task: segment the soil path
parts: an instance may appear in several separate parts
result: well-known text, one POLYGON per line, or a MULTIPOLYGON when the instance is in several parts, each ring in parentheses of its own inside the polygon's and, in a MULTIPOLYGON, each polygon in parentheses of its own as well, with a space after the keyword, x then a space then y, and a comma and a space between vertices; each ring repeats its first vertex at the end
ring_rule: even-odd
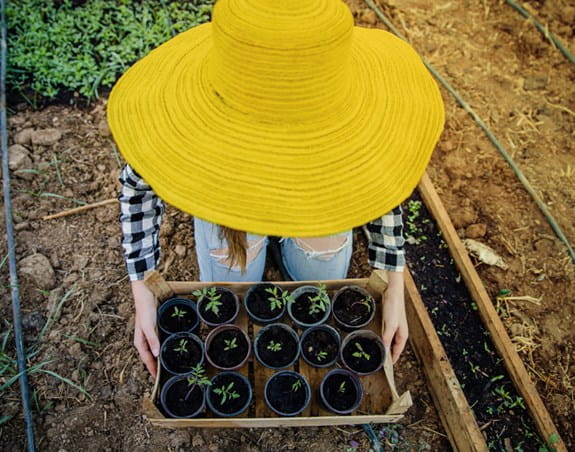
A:
MULTIPOLYGON (((79 205, 76 200, 95 202, 116 196, 120 162, 106 127, 103 102, 87 110, 58 106, 34 112, 20 105, 9 118, 10 145, 17 145, 13 183, 13 199, 25 332, 31 346, 47 320, 53 322, 40 342, 33 364, 52 360, 46 367, 88 389, 91 399, 41 371, 30 376, 37 393, 37 435, 40 449, 51 450, 173 450, 194 448, 198 450, 343 450, 352 438, 360 441, 359 450, 369 450, 366 436, 354 429, 288 429, 236 431, 166 431, 149 426, 141 415, 141 397, 152 385, 132 346, 133 310, 120 247, 117 204, 62 219, 43 221, 42 216, 79 205)), ((463 96, 503 143, 551 210, 571 242, 575 243, 573 212, 575 205, 575 68, 536 29, 502 1, 388 0, 379 5, 418 50, 463 96)), ((494 248, 509 265, 508 271, 478 263, 478 269, 538 387, 569 449, 575 447, 575 430, 570 417, 575 410, 575 283, 575 267, 552 231, 505 161, 463 109, 443 90, 447 113, 446 129, 428 170, 461 236, 478 240, 494 248), (510 289, 515 296, 531 296, 539 302, 494 299, 501 289, 510 289)), ((415 406, 406 421, 406 441, 415 448, 427 443, 434 450, 446 449, 436 432, 442 430, 412 353, 408 351, 398 369, 398 380, 414 394, 415 406)), ((196 280, 197 276, 191 223, 185 214, 168 208, 162 228, 163 272, 168 280, 196 280)), ((568 1, 530 1, 533 12, 573 50, 574 7, 568 1)), ((24 438, 17 386, 1 394, 2 414, 16 417, 0 429, 0 441, 10 450, 20 450, 24 438)), ((363 240, 358 234, 350 277, 363 277, 369 273, 363 240)), ((359 25, 384 27, 361 0, 348 0, 359 25)), ((3 285, 0 318, 10 319, 7 266, 1 266, 3 285)), ((267 277, 279 279, 271 270, 267 277)))

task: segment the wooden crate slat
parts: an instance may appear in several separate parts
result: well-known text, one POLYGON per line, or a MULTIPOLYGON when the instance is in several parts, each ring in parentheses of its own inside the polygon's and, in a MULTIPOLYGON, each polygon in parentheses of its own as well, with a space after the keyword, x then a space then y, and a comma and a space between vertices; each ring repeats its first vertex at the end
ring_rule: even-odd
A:
POLYGON ((552 446, 559 452, 567 450, 565 445, 560 436, 521 359, 517 353, 493 304, 459 237, 439 196, 427 174, 425 174, 419 184, 420 193, 426 205, 431 212, 442 232, 451 254, 477 307, 484 324, 490 334, 491 339, 502 357, 506 368, 517 390, 525 401, 541 436, 546 441, 553 436, 559 440, 552 446))

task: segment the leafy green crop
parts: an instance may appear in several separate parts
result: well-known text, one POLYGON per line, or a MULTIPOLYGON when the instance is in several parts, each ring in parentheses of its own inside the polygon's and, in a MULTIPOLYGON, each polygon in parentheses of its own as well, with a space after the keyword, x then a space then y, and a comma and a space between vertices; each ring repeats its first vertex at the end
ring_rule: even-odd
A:
POLYGON ((37 95, 53 99, 64 91, 76 92, 89 99, 97 97, 101 87, 110 87, 127 68, 154 48, 169 39, 172 35, 209 20, 214 0, 173 1, 141 0, 89 0, 82 2, 67 0, 8 0, 6 13, 8 38, 7 43, 8 58, 7 77, 8 90, 22 94, 31 90, 37 95))

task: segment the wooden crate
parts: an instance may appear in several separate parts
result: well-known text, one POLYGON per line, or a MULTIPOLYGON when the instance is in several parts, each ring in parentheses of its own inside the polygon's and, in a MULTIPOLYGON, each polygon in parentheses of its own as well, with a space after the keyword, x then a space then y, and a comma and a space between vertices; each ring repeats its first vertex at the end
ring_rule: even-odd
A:
MULTIPOLYGON (((144 398, 144 411, 154 425, 172 428, 195 427, 211 428, 234 427, 324 426, 331 425, 397 422, 412 404, 411 396, 409 391, 399 394, 396 389, 391 358, 386 357, 383 369, 369 376, 361 377, 364 390, 364 399, 359 409, 350 416, 336 416, 323 409, 318 400, 317 393, 321 379, 329 369, 318 369, 307 365, 301 357, 294 367, 309 380, 312 391, 312 400, 302 415, 294 417, 279 417, 267 407, 263 398, 263 391, 266 380, 276 371, 266 368, 259 363, 252 352, 247 364, 239 371, 250 379, 253 388, 254 400, 249 411, 238 417, 228 418, 209 418, 175 419, 165 418, 155 405, 159 395, 161 372, 159 372, 150 398, 144 398)), ((174 295, 188 296, 196 289, 216 285, 227 287, 237 293, 241 300, 247 290, 254 283, 210 283, 188 282, 166 282, 156 271, 146 277, 146 282, 158 300, 162 301, 174 295)), ((382 320, 381 309, 382 294, 387 282, 386 272, 376 270, 370 278, 323 281, 331 296, 338 289, 346 285, 353 284, 367 289, 376 300, 376 315, 369 328, 381 335, 382 320)), ((261 327, 250 322, 242 306, 240 314, 234 323, 248 331, 252 344, 255 335, 261 327)), ((304 284, 317 284, 317 281, 301 282, 273 282, 281 287, 291 291, 304 284)), ((291 325, 291 319, 286 315, 283 322, 291 325)), ((209 368, 208 373, 213 374, 213 370, 209 368)))

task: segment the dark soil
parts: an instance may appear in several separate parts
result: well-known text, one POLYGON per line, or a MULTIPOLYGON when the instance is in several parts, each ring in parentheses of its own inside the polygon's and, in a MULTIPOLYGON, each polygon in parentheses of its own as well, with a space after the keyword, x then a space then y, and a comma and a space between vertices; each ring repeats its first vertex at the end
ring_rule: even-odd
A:
POLYGON ((298 344, 290 333, 285 329, 278 326, 272 326, 261 334, 257 344, 257 349, 258 355, 265 365, 270 367, 277 368, 287 367, 296 357, 298 350, 298 344), (273 351, 267 348, 272 341, 281 344, 281 349, 278 351, 273 351))
POLYGON ((324 390, 323 392, 325 400, 328 404, 327 408, 331 407, 340 412, 348 411, 357 401, 358 396, 358 392, 352 379, 349 375, 337 374, 332 374, 324 381, 324 390))
POLYGON ((165 403, 164 412, 166 416, 171 417, 165 409, 166 408, 174 415, 178 417, 188 417, 198 410, 202 403, 203 398, 202 394, 202 390, 199 386, 195 386, 192 390, 186 378, 181 378, 173 384, 171 386, 167 391, 165 397, 165 403))
POLYGON ((312 324, 316 323, 322 319, 325 315, 325 311, 319 310, 311 315, 309 311, 313 301, 309 301, 317 295, 317 292, 306 292, 297 297, 292 305, 291 310, 293 317, 302 323, 307 324, 312 324))
POLYGON ((162 347, 162 361, 166 367, 167 371, 172 373, 183 374, 191 371, 197 364, 201 362, 203 351, 199 344, 190 337, 182 336, 180 332, 167 338, 166 341, 162 347), (174 351, 174 349, 180 348, 180 341, 186 341, 185 347, 185 351, 174 351))
POLYGON ((365 303, 365 296, 359 291, 349 288, 341 292, 333 299, 333 315, 335 319, 340 321, 347 326, 355 327, 363 325, 368 321, 374 310, 374 301, 370 296, 365 303))
POLYGON ((301 350, 309 362, 322 366, 333 361, 337 358, 339 352, 339 348, 337 340, 329 331, 318 328, 307 334, 301 345, 301 350), (319 357, 321 351, 327 354, 322 358, 319 357))
MULTIPOLYGON (((506 441, 526 451, 537 450, 539 446, 535 426, 508 375, 500 357, 496 352, 474 304, 435 223, 423 203, 418 216, 411 214, 411 221, 406 216, 405 221, 414 224, 420 239, 418 246, 408 246, 406 252, 409 265, 421 295, 459 381, 478 422, 487 439, 490 450, 505 450, 506 441)), ((419 194, 415 193, 411 200, 420 200, 419 194)))
POLYGON ((233 413, 240 414, 239 411, 246 408, 249 403, 249 397, 250 393, 249 388, 245 381, 238 376, 229 373, 224 375, 218 375, 212 379, 212 384, 207 393, 207 397, 209 397, 212 405, 215 409, 225 414, 231 414, 233 413), (222 395, 215 394, 214 389, 223 388, 228 389, 230 393, 234 392, 240 396, 236 398, 230 397, 226 397, 225 402, 221 403, 223 399, 222 395))
POLYGON ((239 330, 229 329, 230 330, 225 330, 213 337, 206 352, 210 357, 211 361, 216 365, 222 368, 234 368, 240 364, 246 357, 249 349, 249 345, 244 335, 239 330), (235 339, 237 346, 233 348, 229 348, 226 341, 230 342, 235 339))
POLYGON ((268 402, 275 410, 288 415, 298 412, 303 407, 306 402, 308 394, 306 390, 306 385, 304 380, 292 374, 284 375, 276 375, 275 374, 270 381, 266 389, 266 395, 268 402), (295 389, 294 386, 298 381, 302 381, 299 389, 295 389))
MULTIPOLYGON (((270 283, 265 283, 263 284, 259 284, 251 290, 245 301, 250 312, 262 319, 271 319, 277 316, 281 311, 285 311, 285 307, 278 309, 271 310, 271 305, 268 299, 272 296, 270 293, 266 292, 266 289, 276 287, 270 283)), ((278 288, 278 292, 281 293, 281 289, 278 288)))
POLYGON ((213 325, 222 324, 228 322, 236 315, 238 307, 237 300, 231 292, 218 288, 215 294, 221 294, 221 298, 219 300, 222 304, 218 306, 219 310, 218 314, 214 314, 211 310, 206 310, 207 303, 209 303, 209 299, 205 298, 198 302, 198 308, 201 312, 201 316, 205 321, 209 322, 213 325))
POLYGON ((351 370, 362 373, 368 373, 373 371, 379 367, 382 362, 382 356, 380 348, 372 339, 360 337, 347 343, 343 349, 342 354, 344 361, 351 370), (358 343, 366 354, 369 355, 369 360, 365 357, 356 357, 352 354, 359 352, 359 350, 356 345, 358 343))
MULTIPOLYGON (((173 304, 168 308, 163 311, 162 315, 158 317, 158 326, 168 333, 174 333, 188 331, 193 332, 195 326, 197 326, 198 318, 194 301, 186 299, 178 299, 179 302, 173 304), (175 315, 176 311, 176 307, 180 312, 184 312, 184 316, 179 316, 175 315), (194 304, 194 307, 189 305, 194 304)), ((161 311, 164 304, 171 302, 172 299, 165 301, 163 305, 160 306, 159 312, 161 311)))

